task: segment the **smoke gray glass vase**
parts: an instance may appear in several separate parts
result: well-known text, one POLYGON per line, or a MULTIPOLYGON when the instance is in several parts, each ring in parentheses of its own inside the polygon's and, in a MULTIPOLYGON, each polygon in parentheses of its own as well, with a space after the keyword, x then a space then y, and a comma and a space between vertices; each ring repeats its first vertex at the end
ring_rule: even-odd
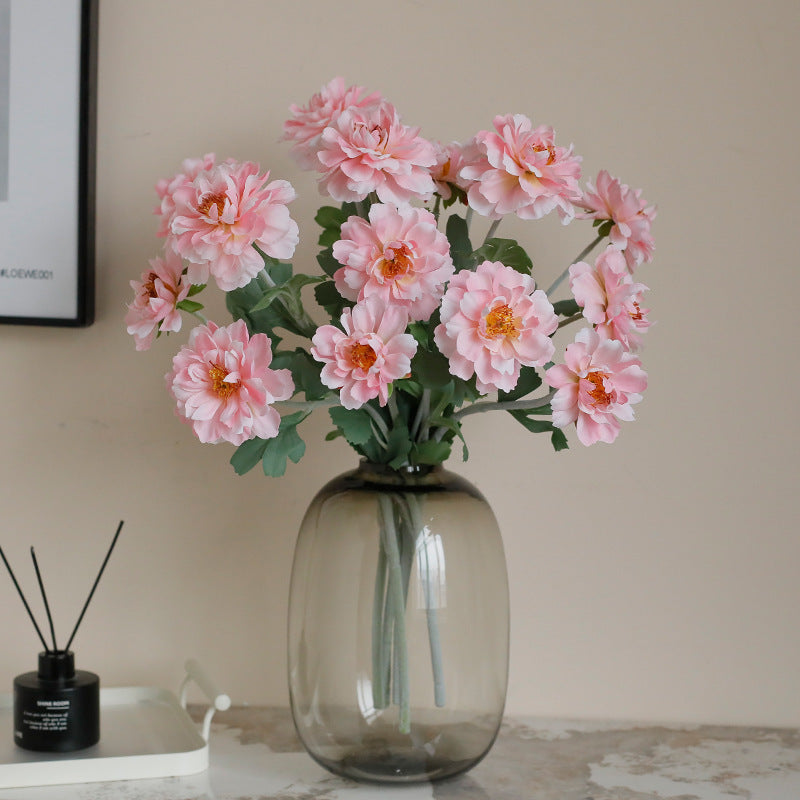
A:
POLYGON ((304 746, 316 761, 335 774, 362 781, 397 784, 440 780, 470 769, 490 750, 501 724, 507 687, 509 610, 506 565, 500 533, 492 509, 474 486, 439 466, 395 470, 362 462, 359 468, 335 478, 318 493, 308 509, 298 537, 292 574, 289 615, 289 687, 294 723, 304 746))

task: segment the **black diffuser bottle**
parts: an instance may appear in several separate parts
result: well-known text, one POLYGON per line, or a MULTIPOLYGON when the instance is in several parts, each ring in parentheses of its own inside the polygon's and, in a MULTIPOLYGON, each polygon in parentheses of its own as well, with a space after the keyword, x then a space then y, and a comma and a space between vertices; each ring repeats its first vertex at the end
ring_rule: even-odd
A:
POLYGON ((2 549, 0 554, 44 648, 38 657, 38 671, 21 674, 14 679, 14 740, 17 745, 28 750, 50 752, 70 752, 87 748, 97 743, 100 738, 100 680, 93 672, 75 670, 74 654, 70 647, 99 582, 123 525, 121 521, 112 542, 66 646, 62 649, 58 649, 52 617, 35 553, 31 547, 31 554, 49 623, 52 640, 52 649, 48 646, 2 549))
POLYGON ((38 659, 38 671, 25 673, 14 678, 14 739, 19 746, 30 750, 54 752, 69 752, 95 745, 100 739, 100 718, 99 677, 92 672, 75 670, 74 655, 71 651, 51 651, 40 652, 38 659))

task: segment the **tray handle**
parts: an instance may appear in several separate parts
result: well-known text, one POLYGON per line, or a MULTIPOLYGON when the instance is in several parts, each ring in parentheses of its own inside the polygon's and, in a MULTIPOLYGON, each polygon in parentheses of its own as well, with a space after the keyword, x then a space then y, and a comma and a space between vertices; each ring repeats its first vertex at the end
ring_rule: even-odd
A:
POLYGON ((217 710, 226 711, 231 705, 231 698, 226 694, 219 692, 206 673, 195 659, 188 659, 184 666, 186 674, 181 683, 179 695, 180 704, 185 710, 187 703, 187 697, 188 685, 191 679, 199 686, 211 703, 204 717, 201 734, 204 740, 208 742, 212 717, 217 710))

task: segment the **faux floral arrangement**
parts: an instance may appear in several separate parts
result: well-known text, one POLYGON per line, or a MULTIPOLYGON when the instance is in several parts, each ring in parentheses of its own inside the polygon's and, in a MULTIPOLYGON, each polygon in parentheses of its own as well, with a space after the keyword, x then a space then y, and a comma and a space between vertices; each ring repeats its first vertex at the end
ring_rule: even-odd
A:
POLYGON ((529 431, 549 433, 556 451, 568 446, 564 431, 574 425, 583 445, 615 441, 622 421, 631 421, 647 381, 638 354, 642 335, 650 326, 642 300, 646 287, 633 278, 638 267, 653 257, 651 226, 655 213, 640 194, 603 171, 584 190, 579 186, 581 158, 555 141, 553 129, 520 115, 496 116, 493 130, 479 131, 466 145, 432 143, 404 123, 388 100, 336 77, 304 106, 293 106, 283 131, 300 166, 319 172, 319 189, 337 204, 318 211, 321 275, 296 273, 289 263, 300 237, 287 206, 296 196, 293 187, 250 162, 216 161, 213 155, 185 161, 179 174, 157 185, 163 251, 136 282, 125 322, 138 350, 146 350, 160 334, 180 331, 183 313, 200 318, 165 379, 178 411, 202 442, 228 441, 239 447, 230 461, 240 474, 261 462, 266 475, 283 475, 288 459, 298 462, 306 448, 296 429, 315 408, 327 407, 335 429, 327 438, 341 436, 366 459, 394 467, 445 462, 468 414, 497 410, 509 413, 529 431), (593 222, 594 240, 544 291, 536 286, 531 260, 519 242, 495 236, 504 215, 535 221, 555 210, 564 225, 577 218, 593 222), (223 292, 234 322, 224 327, 203 319, 197 296, 212 278, 223 292), (583 323, 557 364, 553 336, 562 326, 583 323), (474 213, 492 220, 477 248, 470 238, 474 213), (309 315, 304 304, 311 287, 319 309, 309 315), (556 300, 555 294, 567 277, 572 296, 556 300), (605 242, 593 264, 583 260, 605 242), (287 334, 304 344, 287 345, 287 334))

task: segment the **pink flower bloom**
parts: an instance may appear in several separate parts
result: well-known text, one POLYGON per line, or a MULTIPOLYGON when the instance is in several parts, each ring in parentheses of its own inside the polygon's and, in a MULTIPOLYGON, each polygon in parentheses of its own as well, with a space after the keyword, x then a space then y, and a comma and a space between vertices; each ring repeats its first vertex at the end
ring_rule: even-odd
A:
POLYGON ((357 301, 373 296, 379 297, 384 303, 403 306, 413 320, 427 320, 436 308, 444 290, 444 284, 454 271, 447 237, 437 229, 436 219, 428 210, 407 206, 397 209, 393 205, 375 204, 369 209, 369 222, 360 217, 352 216, 342 225, 341 239, 333 244, 333 256, 345 266, 334 274, 335 285, 343 297, 357 301))
POLYGON ((617 249, 623 251, 629 268, 633 269, 641 263, 652 260, 654 244, 650 229, 656 214, 655 207, 648 206, 641 196, 641 190, 633 190, 610 175, 607 171, 603 170, 597 175, 596 188, 590 184, 578 204, 589 212, 579 215, 583 218, 602 220, 612 220, 614 224, 610 233, 611 244, 617 249))
POLYGON ((619 340, 630 350, 638 349, 641 335, 651 326, 646 317, 649 310, 641 308, 642 296, 647 287, 640 283, 634 283, 622 253, 610 246, 597 258, 594 268, 582 261, 570 266, 570 284, 574 297, 583 310, 583 316, 594 325, 602 336, 619 340))
POLYGON ((319 158, 321 169, 320 189, 339 202, 362 200, 375 191, 381 201, 401 205, 415 198, 427 198, 431 196, 434 186, 429 169, 436 161, 434 147, 419 135, 419 129, 402 125, 394 107, 385 101, 374 108, 352 108, 344 110, 335 121, 322 131, 319 158))
POLYGON ((462 169, 466 164, 463 147, 457 142, 452 142, 446 145, 434 141, 434 146, 436 154, 436 162, 431 169, 431 174, 435 184, 436 192, 446 201, 453 195, 452 187, 455 186, 466 191, 471 183, 460 175, 462 169))
POLYGON ((381 99, 380 94, 376 92, 363 97, 361 95, 365 90, 359 86, 346 87, 343 77, 336 77, 315 94, 306 106, 291 105, 290 110, 293 117, 284 123, 284 139, 294 142, 291 152, 302 169, 319 169, 319 162, 317 158, 322 131, 334 122, 343 111, 349 108, 368 108, 378 104, 381 99))
POLYGON ((169 233, 170 222, 175 211, 175 203, 173 197, 176 191, 183 186, 189 185, 200 172, 212 169, 215 163, 215 156, 212 152, 198 159, 185 159, 182 164, 182 171, 169 179, 161 179, 156 185, 156 189, 160 202, 153 212, 161 217, 160 225, 157 235, 165 238, 169 233))
POLYGON ((164 257, 150 260, 150 268, 143 272, 140 280, 129 282, 135 293, 133 302, 128 305, 128 311, 125 317, 127 332, 133 335, 137 351, 141 351, 149 349, 158 332, 176 332, 180 330, 182 322, 181 314, 176 305, 187 297, 191 285, 183 276, 183 262, 174 252, 167 251, 164 257))
POLYGON ((413 337, 405 332, 408 319, 405 309, 397 306, 386 306, 377 298, 371 297, 344 312, 340 320, 343 330, 331 325, 321 326, 313 336, 311 353, 316 360, 322 362, 321 381, 331 389, 340 389, 340 401, 345 408, 354 409, 377 397, 381 406, 388 402, 388 387, 391 382, 408 374, 417 345, 413 337))
POLYGON ((479 157, 461 170, 461 176, 474 182, 468 190, 468 204, 482 215, 497 219, 506 214, 513 213, 523 219, 539 219, 556 208, 564 225, 574 217, 573 202, 579 199, 580 157, 572 155, 572 147, 566 148, 555 145, 553 128, 546 126, 532 127, 531 121, 523 115, 496 116, 494 122, 496 132, 482 131, 474 138, 479 157))
POLYGON ((249 337, 245 322, 239 320, 222 328, 211 322, 193 329, 188 342, 173 359, 173 370, 165 376, 169 391, 177 402, 177 411, 192 427, 199 440, 205 443, 231 442, 234 446, 254 437, 267 439, 277 436, 281 415, 270 405, 277 401, 289 399, 295 390, 289 369, 273 370, 269 368, 272 358, 270 339, 262 332, 249 337))
POLYGON ((211 273, 220 289, 226 292, 245 285, 263 268, 263 260, 252 245, 256 244, 268 255, 278 259, 291 257, 299 240, 297 223, 290 217, 286 204, 295 199, 295 191, 287 181, 267 182, 270 173, 260 174, 258 165, 248 162, 240 164, 227 162, 209 171, 199 173, 191 183, 183 185, 174 192, 176 209, 171 221, 169 241, 173 249, 189 262, 188 275, 192 283, 206 283, 211 273))
POLYGON ((476 374, 478 391, 485 393, 495 390, 511 391, 517 383, 521 366, 541 366, 551 359, 555 348, 549 336, 556 331, 558 321, 552 306, 543 291, 536 289, 532 278, 500 263, 485 261, 474 272, 466 270, 457 273, 450 282, 441 304, 441 323, 434 331, 436 346, 450 360, 450 373, 466 380, 476 374))
POLYGON ((614 441, 620 430, 619 420, 630 421, 634 419, 632 405, 640 401, 647 384, 647 377, 638 358, 629 352, 620 341, 602 338, 597 332, 585 327, 575 336, 575 341, 565 349, 565 365, 556 365, 547 370, 545 377, 548 384, 557 390, 551 404, 553 411, 552 421, 556 427, 563 428, 575 421, 579 440, 587 446, 599 441, 610 443, 614 441))

